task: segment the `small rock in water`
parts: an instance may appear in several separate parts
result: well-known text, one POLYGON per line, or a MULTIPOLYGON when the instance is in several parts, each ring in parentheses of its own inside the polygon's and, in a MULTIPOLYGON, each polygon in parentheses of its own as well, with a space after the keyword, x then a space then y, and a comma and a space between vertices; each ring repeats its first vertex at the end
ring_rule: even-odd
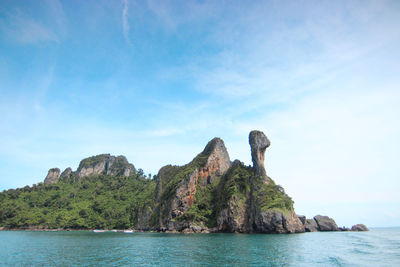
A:
POLYGON ((357 224, 352 226, 351 231, 369 231, 369 229, 363 224, 357 224))

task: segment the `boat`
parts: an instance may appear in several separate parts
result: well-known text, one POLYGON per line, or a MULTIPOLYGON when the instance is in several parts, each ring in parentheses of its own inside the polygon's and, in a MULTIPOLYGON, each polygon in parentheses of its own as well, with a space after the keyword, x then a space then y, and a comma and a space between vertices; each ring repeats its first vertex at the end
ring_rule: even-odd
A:
POLYGON ((118 230, 113 229, 112 232, 118 232, 118 230))
POLYGON ((98 230, 96 229, 92 231, 95 233, 102 233, 106 231, 102 230, 98 230))
POLYGON ((135 231, 131 230, 125 230, 122 232, 127 233, 133 233, 135 231))

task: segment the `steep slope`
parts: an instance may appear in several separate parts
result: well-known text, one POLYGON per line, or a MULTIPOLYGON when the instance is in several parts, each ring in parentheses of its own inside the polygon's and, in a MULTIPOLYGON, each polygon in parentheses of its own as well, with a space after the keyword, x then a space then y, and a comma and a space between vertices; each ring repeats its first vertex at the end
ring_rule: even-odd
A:
POLYGON ((163 230, 176 231, 180 231, 196 224, 200 224, 205 228, 205 223, 207 223, 207 219, 201 211, 195 212, 194 209, 203 199, 201 192, 211 185, 215 184, 220 176, 224 174, 229 168, 231 164, 228 153, 223 141, 219 138, 215 138, 208 143, 203 152, 196 156, 189 164, 182 166, 173 166, 169 165, 161 168, 157 176, 157 185, 156 189, 157 201, 159 204, 156 208, 158 216, 158 228, 163 230))

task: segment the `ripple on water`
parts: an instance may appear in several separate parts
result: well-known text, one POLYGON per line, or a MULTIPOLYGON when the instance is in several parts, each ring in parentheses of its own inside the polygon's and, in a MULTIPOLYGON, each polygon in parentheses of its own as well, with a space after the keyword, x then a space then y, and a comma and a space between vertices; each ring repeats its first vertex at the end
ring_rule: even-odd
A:
POLYGON ((233 234, 187 235, 179 234, 137 233, 128 235, 119 233, 107 233, 97 234, 89 232, 46 232, 0 231, 0 266, 36 266, 51 265, 74 266, 102 266, 106 265, 119 266, 179 266, 183 265, 226 266, 400 266, 400 228, 393 229, 373 229, 369 232, 354 233, 350 232, 324 233, 311 233, 291 235, 233 234))

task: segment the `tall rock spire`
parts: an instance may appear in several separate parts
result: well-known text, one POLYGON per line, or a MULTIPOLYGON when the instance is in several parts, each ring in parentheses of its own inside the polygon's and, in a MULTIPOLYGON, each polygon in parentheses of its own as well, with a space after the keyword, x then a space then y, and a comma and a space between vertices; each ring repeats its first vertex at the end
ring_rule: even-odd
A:
POLYGON ((255 170, 257 175, 261 177, 265 180, 267 180, 267 176, 266 171, 264 165, 265 154, 266 148, 270 147, 270 142, 266 135, 261 131, 255 130, 250 132, 249 137, 249 143, 251 147, 251 153, 252 157, 253 167, 255 170))

